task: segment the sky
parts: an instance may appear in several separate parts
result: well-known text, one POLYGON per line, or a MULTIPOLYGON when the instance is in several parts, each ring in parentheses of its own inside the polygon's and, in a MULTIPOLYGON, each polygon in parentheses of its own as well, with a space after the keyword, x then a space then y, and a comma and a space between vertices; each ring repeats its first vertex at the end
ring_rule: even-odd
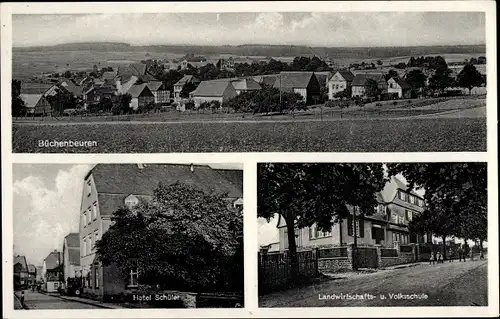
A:
MULTIPOLYGON (((84 177, 94 165, 46 164, 14 164, 13 169, 13 216, 14 254, 25 255, 29 264, 42 265, 43 259, 54 249, 62 250, 63 238, 70 233, 79 231, 79 219, 83 182, 84 177)), ((225 169, 243 169, 242 164, 207 164, 214 168, 225 169)))
POLYGON ((168 44, 218 45, 260 44, 322 46, 333 47, 356 46, 401 46, 475 44, 485 44, 485 14, 478 12, 369 12, 289 13, 269 12, 247 13, 154 13, 103 14, 13 15, 13 47, 32 46, 79 42, 123 42, 135 45, 168 44))

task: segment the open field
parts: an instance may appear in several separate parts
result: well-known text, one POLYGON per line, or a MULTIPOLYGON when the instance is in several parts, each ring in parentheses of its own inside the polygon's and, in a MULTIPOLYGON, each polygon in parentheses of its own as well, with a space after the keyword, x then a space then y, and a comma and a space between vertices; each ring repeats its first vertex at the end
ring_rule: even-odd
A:
POLYGON ((316 121, 233 122, 179 123, 128 123, 100 124, 56 125, 13 125, 13 152, 20 153, 104 153, 207 152, 397 152, 486 151, 486 118, 401 118, 399 119, 371 119, 316 121), (97 147, 38 147, 39 140, 60 141, 97 141, 97 147))

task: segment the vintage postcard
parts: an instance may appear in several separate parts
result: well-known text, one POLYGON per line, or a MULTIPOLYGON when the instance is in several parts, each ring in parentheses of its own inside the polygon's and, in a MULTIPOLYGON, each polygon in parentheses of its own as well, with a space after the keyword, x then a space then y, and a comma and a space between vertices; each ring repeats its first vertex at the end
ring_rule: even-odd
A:
POLYGON ((1 3, 1 56, 3 304, 4 318, 224 318, 367 317, 456 317, 499 316, 498 193, 496 9, 495 1, 340 1, 252 2, 1 3))

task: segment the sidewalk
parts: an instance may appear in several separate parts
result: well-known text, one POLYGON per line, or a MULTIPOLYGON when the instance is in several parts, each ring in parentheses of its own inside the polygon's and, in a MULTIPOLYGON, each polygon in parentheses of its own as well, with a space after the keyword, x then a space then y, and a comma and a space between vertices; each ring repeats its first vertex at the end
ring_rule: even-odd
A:
POLYGON ((52 293, 40 292, 40 293, 59 298, 65 300, 72 301, 99 307, 106 309, 123 309, 128 308, 120 304, 112 303, 105 303, 98 301, 90 299, 78 297, 68 296, 61 295, 57 293, 52 293))

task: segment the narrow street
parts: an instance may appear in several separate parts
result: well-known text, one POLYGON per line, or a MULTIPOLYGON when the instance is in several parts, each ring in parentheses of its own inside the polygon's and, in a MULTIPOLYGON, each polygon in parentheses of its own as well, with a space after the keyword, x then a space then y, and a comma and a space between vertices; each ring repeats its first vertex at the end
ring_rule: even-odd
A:
MULTIPOLYGON (((457 261, 431 265, 425 263, 417 266, 400 269, 388 270, 381 270, 373 273, 361 274, 302 287, 274 293, 260 297, 259 307, 337 307, 341 306, 358 307, 367 306, 371 307, 390 306, 488 306, 487 261, 469 261, 461 263, 457 261), (407 296, 397 297, 400 293, 407 296)), ((344 277, 340 273, 338 277, 344 277)))
POLYGON ((25 290, 25 298, 24 302, 29 309, 39 310, 40 309, 102 309, 99 307, 82 303, 74 301, 66 300, 53 296, 31 291, 32 290, 25 290))

